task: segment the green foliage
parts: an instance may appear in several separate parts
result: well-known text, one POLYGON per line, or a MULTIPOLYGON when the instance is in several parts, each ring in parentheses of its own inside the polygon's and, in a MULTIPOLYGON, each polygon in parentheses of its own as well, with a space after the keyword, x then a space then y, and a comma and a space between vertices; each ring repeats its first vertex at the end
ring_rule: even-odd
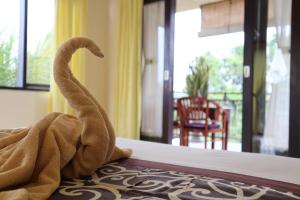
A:
MULTIPOLYGON (((195 88, 191 85, 198 85, 197 80, 198 82, 197 75, 192 75, 197 73, 197 58, 198 60, 202 59, 204 65, 209 68, 209 75, 208 86, 209 84, 208 98, 217 100, 221 103, 226 107, 230 107, 229 140, 235 142, 241 142, 242 124, 242 95, 243 73, 243 45, 239 45, 232 49, 231 53, 223 59, 219 59, 208 52, 204 56, 196 58, 192 67, 190 66, 192 70, 192 74, 187 76, 186 89, 188 94, 198 95, 197 89, 193 89, 195 88), (223 99, 225 93, 227 93, 227 98, 230 100, 225 102, 223 99)), ((277 44, 276 43, 276 35, 273 35, 271 40, 267 46, 267 59, 269 64, 272 61, 274 56, 277 44)))
POLYGON ((28 51, 27 56, 27 63, 28 69, 27 73, 28 77, 27 78, 27 82, 33 84, 49 84, 50 82, 50 76, 52 67, 52 62, 54 53, 53 42, 53 32, 49 32, 43 41, 39 43, 37 47, 33 53, 28 51))
POLYGON ((242 83, 243 79, 242 76, 243 50, 243 46, 238 46, 233 49, 232 50, 231 54, 226 57, 222 60, 219 59, 210 54, 209 52, 205 54, 205 60, 206 58, 208 64, 212 66, 210 74, 209 85, 209 92, 221 92, 225 91, 228 93, 237 92, 241 92, 242 88, 242 83))
POLYGON ((223 59, 219 59, 214 56, 208 51, 203 57, 205 60, 207 65, 210 66, 209 75, 209 98, 214 99, 218 101, 223 105, 230 108, 230 123, 229 132, 230 130, 229 139, 233 141, 237 142, 241 140, 242 123, 242 84, 243 78, 242 74, 243 64, 243 45, 236 47, 232 49, 231 53, 223 59), (232 101, 229 102, 224 102, 223 99, 225 91, 227 93, 227 97, 232 101))
POLYGON ((187 76, 186 81, 186 90, 189 95, 198 95, 197 88, 202 77, 207 77, 206 86, 209 86, 209 90, 205 90, 208 92, 208 98, 217 100, 221 103, 226 106, 231 107, 230 114, 230 124, 229 131, 230 129, 229 140, 237 142, 241 140, 242 120, 242 84, 243 78, 242 74, 243 64, 243 45, 234 48, 228 56, 221 60, 214 56, 208 51, 203 57, 197 57, 191 66, 191 74, 187 76), (225 91, 228 97, 232 101, 228 102, 224 102, 223 99, 225 91), (201 68, 203 73, 207 72, 207 75, 201 75, 201 68))
MULTIPOLYGON (((16 85, 17 79, 17 59, 14 55, 13 57, 13 48, 14 40, 13 36, 11 36, 5 41, 0 41, 0 86, 5 86, 12 87, 16 85)), ((1 32, 0 35, 1 37, 1 32)))
POLYGON ((222 66, 222 64, 221 60, 215 57, 209 52, 207 52, 203 57, 205 58, 206 62, 210 67, 209 82, 209 93, 214 92, 224 91, 225 90, 225 86, 223 83, 223 79, 221 75, 220 77, 220 70, 222 66))
POLYGON ((190 65, 191 74, 187 75, 186 80, 186 90, 188 95, 191 96, 202 96, 206 97, 208 94, 208 81, 209 75, 210 65, 208 65, 204 57, 197 57, 192 65, 190 65))
POLYGON ((223 75, 224 78, 227 83, 228 91, 233 92, 241 92, 241 88, 243 80, 242 71, 243 73, 243 46, 241 45, 233 49, 230 55, 224 59, 224 68, 226 69, 223 75))
MULTIPOLYGON (((52 64, 53 54, 54 56, 53 39, 53 32, 49 32, 49 33, 42 42, 39 43, 36 49, 33 53, 27 51, 27 82, 33 84, 50 84, 50 72, 52 64)), ((14 55, 14 50, 13 48, 15 40, 13 35, 11 35, 8 40, 4 41, 0 41, 0 86, 15 87, 17 82, 18 64, 17 55, 14 55)), ((1 37, 1 31, 0 34, 1 37)))

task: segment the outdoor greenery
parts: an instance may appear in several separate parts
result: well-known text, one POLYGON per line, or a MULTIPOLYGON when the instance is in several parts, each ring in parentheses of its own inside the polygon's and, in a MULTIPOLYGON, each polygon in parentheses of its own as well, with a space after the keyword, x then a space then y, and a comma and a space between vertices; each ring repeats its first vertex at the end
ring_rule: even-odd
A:
MULTIPOLYGON (((0 86, 4 86, 11 87, 15 86, 17 81, 17 70, 18 64, 16 56, 13 55, 13 50, 14 40, 13 36, 11 36, 5 41, 0 40, 0 86)), ((0 39, 1 37, 1 32, 0 34, 0 39)))
POLYGON ((243 46, 241 45, 232 49, 231 53, 222 60, 213 56, 213 55, 208 52, 204 56, 211 67, 209 78, 209 98, 214 99, 218 101, 225 107, 230 109, 230 126, 229 128, 230 132, 229 139, 232 141, 241 141, 242 119, 242 86, 243 78, 242 74, 243 64, 243 46))
POLYGON ((50 77, 52 66, 53 57, 54 53, 53 42, 53 32, 49 32, 45 39, 40 42, 39 43, 36 48, 34 52, 28 52, 27 55, 27 64, 28 68, 27 75, 27 82, 31 84, 49 84, 50 82, 50 77))
MULTIPOLYGON (((54 50, 53 49, 53 32, 50 32, 37 46, 34 52, 27 52, 27 83, 34 84, 49 84, 50 80, 50 72, 52 64, 53 54, 54 50)), ((15 38, 11 35, 8 40, 0 41, 0 86, 15 87, 17 82, 18 70, 18 61, 17 56, 13 47, 15 42, 15 38)), ((1 32, 0 37, 1 39, 1 32)))
POLYGON ((194 64, 190 65, 191 74, 187 75, 186 80, 186 90, 188 95, 191 96, 202 96, 207 97, 208 93, 208 85, 209 75, 209 71, 211 67, 206 60, 205 57, 197 57, 193 63, 194 64))
POLYGON ((229 139, 232 141, 241 141, 242 119, 242 84, 243 78, 242 74, 243 64, 243 47, 244 46, 240 45, 234 48, 233 48, 229 55, 224 58, 225 59, 220 59, 214 56, 209 52, 208 52, 203 56, 196 57, 192 64, 190 66, 191 72, 186 78, 186 93, 190 96, 194 96, 199 95, 204 96, 208 96, 208 98, 216 100, 222 104, 222 106, 230 109, 230 132, 229 139))
POLYGON ((209 52, 205 54, 204 58, 205 57, 207 61, 212 67, 210 75, 209 84, 209 92, 212 93, 226 92, 229 93, 240 93, 242 88, 242 84, 243 78, 242 79, 243 53, 243 46, 241 45, 232 49, 232 52, 226 57, 222 60, 219 59, 210 54, 209 52))
MULTIPOLYGON (((201 71, 197 73, 198 68, 201 68, 201 66, 206 66, 203 68, 209 68, 205 70, 209 74, 203 74, 205 80, 208 77, 208 98, 216 100, 222 104, 226 108, 230 108, 230 123, 229 132, 230 130, 229 139, 232 141, 241 142, 242 124, 242 99, 243 69, 243 45, 239 45, 232 49, 231 53, 224 58, 220 59, 216 57, 209 52, 207 52, 204 56, 196 57, 191 66, 191 74, 187 75, 186 88, 186 93, 189 95, 194 93, 189 92, 192 88, 196 88, 200 84, 194 80, 200 80, 202 79, 196 76, 201 76, 201 71), (191 86, 194 82, 196 86, 191 86)), ((268 68, 273 58, 275 53, 276 47, 276 40, 275 35, 273 35, 267 46, 267 62, 268 68)))
POLYGON ((190 66, 191 72, 186 78, 186 90, 187 94, 194 94, 199 95, 197 89, 208 89, 209 93, 218 93, 222 91, 226 91, 228 93, 240 93, 242 88, 242 80, 243 82, 242 73, 243 51, 243 46, 241 45, 236 47, 232 50, 231 54, 222 60, 213 56, 209 51, 204 56, 196 57, 192 64, 190 66))

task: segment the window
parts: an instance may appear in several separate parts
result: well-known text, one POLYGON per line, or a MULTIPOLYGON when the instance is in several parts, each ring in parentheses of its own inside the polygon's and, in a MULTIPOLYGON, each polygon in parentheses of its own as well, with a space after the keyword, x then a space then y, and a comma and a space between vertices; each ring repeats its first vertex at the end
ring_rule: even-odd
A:
POLYGON ((0 88, 7 88, 34 89, 48 89, 50 81, 50 73, 51 71, 54 52, 53 40, 54 36, 54 0, 0 0, 0 84, 0 88))

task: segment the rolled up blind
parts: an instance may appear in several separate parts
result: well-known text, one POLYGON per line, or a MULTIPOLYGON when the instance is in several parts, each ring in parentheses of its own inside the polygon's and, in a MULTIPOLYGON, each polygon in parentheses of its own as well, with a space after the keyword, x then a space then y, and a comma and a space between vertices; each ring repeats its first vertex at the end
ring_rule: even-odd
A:
POLYGON ((242 31, 244 22, 244 0, 225 0, 223 1, 214 3, 206 4, 200 6, 201 10, 201 31, 198 36, 206 36, 219 34, 223 34, 233 32, 242 31))
MULTIPOLYGON (((201 11, 201 32, 199 33, 199 37, 236 32, 243 31, 244 27, 244 0, 224 0, 222 1, 200 5, 201 11)), ((273 6, 270 0, 268 13, 269 18, 269 26, 271 25, 274 17, 272 6, 273 6)))

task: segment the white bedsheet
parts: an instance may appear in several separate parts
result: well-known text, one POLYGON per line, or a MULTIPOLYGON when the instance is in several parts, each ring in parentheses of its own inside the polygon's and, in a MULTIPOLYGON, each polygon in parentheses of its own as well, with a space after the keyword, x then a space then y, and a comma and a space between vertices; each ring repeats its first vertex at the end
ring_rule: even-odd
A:
POLYGON ((247 175, 292 183, 300 185, 300 159, 278 156, 267 155, 251 153, 243 153, 215 150, 208 150, 184 147, 172 146, 172 145, 141 141, 121 138, 117 138, 117 146, 124 148, 131 148, 133 152, 132 158, 144 160, 153 161, 172 164, 199 168, 223 171, 247 175))

